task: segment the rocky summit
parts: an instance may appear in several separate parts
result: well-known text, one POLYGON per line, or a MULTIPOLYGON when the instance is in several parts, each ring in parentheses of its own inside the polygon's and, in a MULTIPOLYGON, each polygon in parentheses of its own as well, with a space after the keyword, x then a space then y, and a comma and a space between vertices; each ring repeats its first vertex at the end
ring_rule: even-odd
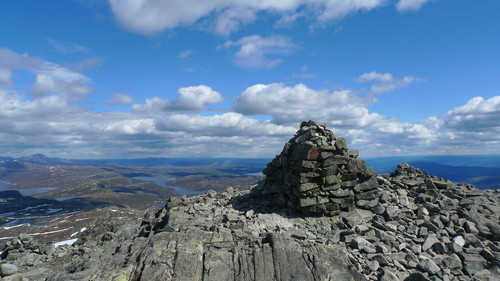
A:
POLYGON ((2 251, 0 265, 0 280, 135 280, 295 280, 300 281, 373 280, 396 281, 478 280, 483 281, 500 280, 500 192, 496 190, 479 190, 469 184, 456 184, 401 163, 392 174, 376 175, 357 158, 357 153, 348 150, 344 139, 335 136, 322 125, 310 121, 302 123, 299 131, 265 170, 266 177, 250 190, 236 191, 231 188, 219 193, 210 191, 202 195, 171 198, 163 208, 149 209, 142 219, 102 219, 78 235, 76 244, 59 246, 41 243, 26 235, 22 235, 5 244, 2 251))

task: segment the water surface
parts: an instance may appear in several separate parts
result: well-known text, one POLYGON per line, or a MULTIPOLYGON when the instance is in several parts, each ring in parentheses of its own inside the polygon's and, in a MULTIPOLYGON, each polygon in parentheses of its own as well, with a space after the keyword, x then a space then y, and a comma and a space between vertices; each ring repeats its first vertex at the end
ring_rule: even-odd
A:
POLYGON ((133 177, 131 178, 143 181, 152 182, 158 185, 158 186, 170 188, 176 190, 174 191, 180 195, 195 195, 202 194, 203 192, 187 190, 180 187, 172 186, 166 184, 174 180, 174 178, 170 178, 150 177, 133 177))
POLYGON ((56 189, 57 188, 44 188, 46 187, 35 188, 19 189, 11 188, 16 185, 4 181, 0 181, 0 191, 10 190, 14 190, 18 191, 24 196, 31 195, 35 195, 39 194, 56 189))

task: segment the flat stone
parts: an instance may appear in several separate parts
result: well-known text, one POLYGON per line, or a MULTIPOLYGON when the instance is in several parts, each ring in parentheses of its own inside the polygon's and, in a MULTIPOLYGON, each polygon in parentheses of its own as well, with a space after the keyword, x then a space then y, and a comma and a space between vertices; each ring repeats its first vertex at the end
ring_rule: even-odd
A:
POLYGON ((468 275, 472 276, 477 272, 483 269, 484 269, 484 267, 487 263, 488 262, 481 257, 482 256, 476 255, 464 255, 463 265, 463 269, 468 275))
POLYGON ((322 186, 322 188, 321 189, 325 191, 332 191, 337 190, 341 187, 340 184, 333 184, 335 185, 330 185, 322 186))
POLYGON ((304 184, 300 184, 299 187, 300 192, 306 192, 310 190, 312 190, 320 187, 318 186, 320 185, 318 185, 314 183, 302 183, 304 184))
POLYGON ((370 200, 357 200, 356 202, 356 206, 363 209, 370 209, 374 207, 378 204, 379 200, 377 197, 376 199, 370 200))
POLYGON ((6 263, 2 264, 0 264, 0 276, 3 277, 13 275, 17 273, 19 269, 18 269, 17 265, 6 263))
POLYGON ((340 165, 344 165, 348 163, 347 162, 348 159, 342 156, 338 156, 336 155, 334 156, 333 156, 324 160, 324 166, 340 165))
POLYGON ((23 281, 23 278, 21 274, 16 274, 8 276, 2 278, 1 280, 4 281, 23 281))
POLYGON ((361 237, 355 237, 353 241, 355 247, 361 251, 362 251, 369 254, 370 253, 376 253, 376 250, 374 245, 365 239, 361 237))
POLYGON ((302 207, 307 207, 312 206, 318 204, 318 202, 316 198, 314 197, 304 197, 299 199, 299 206, 302 207))
POLYGON ((422 270, 427 272, 433 275, 435 275, 442 269, 431 259, 424 259, 420 261, 419 266, 422 270))
POLYGON ((388 206, 385 211, 385 215, 387 219, 392 219, 400 214, 400 209, 398 207, 394 206, 388 206))
POLYGON ((397 277, 397 275, 392 272, 388 269, 384 268, 383 270, 383 274, 381 278, 380 277, 380 281, 397 281, 401 280, 397 277))
POLYGON ((325 180, 323 180, 325 185, 331 185, 336 184, 342 181, 338 175, 330 175, 332 176, 327 176, 323 178, 325 180))
POLYGON ((351 190, 345 189, 336 189, 338 190, 330 191, 330 194, 334 197, 339 198, 346 197, 350 197, 354 196, 354 194, 351 190))
POLYGON ((375 190, 371 190, 373 191, 369 191, 361 193, 356 194, 356 199, 359 200, 371 200, 378 199, 378 192, 375 190))
POLYGON ((378 180, 377 182, 376 178, 373 177, 368 180, 361 183, 358 183, 354 188, 354 190, 358 193, 364 192, 365 191, 372 190, 378 188, 378 180))

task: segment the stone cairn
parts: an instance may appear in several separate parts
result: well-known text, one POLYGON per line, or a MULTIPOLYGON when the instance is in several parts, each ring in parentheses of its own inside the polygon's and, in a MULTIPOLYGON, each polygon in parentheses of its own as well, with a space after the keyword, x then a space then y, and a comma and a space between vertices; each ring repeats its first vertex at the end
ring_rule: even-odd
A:
POLYGON ((323 123, 319 124, 312 120, 302 122, 295 136, 286 143, 281 154, 272 160, 263 171, 265 176, 256 188, 263 194, 271 195, 273 205, 286 206, 308 215, 335 215, 353 208, 371 209, 376 206, 379 200, 378 183, 373 169, 366 167, 364 160, 358 159, 358 151, 348 149, 345 138, 335 136, 323 123))

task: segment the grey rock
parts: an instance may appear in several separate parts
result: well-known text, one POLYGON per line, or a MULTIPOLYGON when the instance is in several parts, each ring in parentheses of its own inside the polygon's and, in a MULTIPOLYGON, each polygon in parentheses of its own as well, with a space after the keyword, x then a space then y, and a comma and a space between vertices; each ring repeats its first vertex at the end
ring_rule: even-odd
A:
POLYGON ((430 274, 434 275, 441 271, 441 268, 438 266, 436 264, 432 259, 424 259, 420 261, 419 266, 422 270, 429 273, 430 274))
POLYGON ((500 279, 499 275, 490 271, 486 269, 482 269, 484 270, 477 271, 474 275, 474 279, 480 281, 499 281, 500 279))
POLYGON ((12 275, 1 278, 2 281, 23 281, 23 278, 21 274, 15 274, 13 275, 12 275))
POLYGON ((377 252, 374 245, 365 239, 361 237, 355 237, 353 241, 355 247, 361 251, 362 251, 369 254, 370 253, 375 253, 377 252))
POLYGON ((405 277, 404 281, 430 281, 430 279, 424 276, 422 273, 417 272, 410 274, 406 279, 405 277))
POLYGON ((394 273, 387 269, 383 269, 383 274, 381 278, 380 277, 380 281, 399 281, 400 279, 394 273))
POLYGON ((425 240, 424 244, 422 245, 422 249, 423 251, 427 251, 429 249, 435 244, 439 242, 439 240, 436 235, 437 234, 430 234, 425 240))
POLYGON ((472 255, 466 254, 468 255, 464 255, 463 264, 463 269, 469 276, 473 276, 476 272, 481 271, 487 263, 488 262, 481 257, 482 256, 476 255, 472 255))
POLYGON ((17 265, 13 264, 5 263, 4 264, 0 264, 0 276, 3 277, 4 277, 16 274, 17 273, 19 269, 18 269, 17 265))

